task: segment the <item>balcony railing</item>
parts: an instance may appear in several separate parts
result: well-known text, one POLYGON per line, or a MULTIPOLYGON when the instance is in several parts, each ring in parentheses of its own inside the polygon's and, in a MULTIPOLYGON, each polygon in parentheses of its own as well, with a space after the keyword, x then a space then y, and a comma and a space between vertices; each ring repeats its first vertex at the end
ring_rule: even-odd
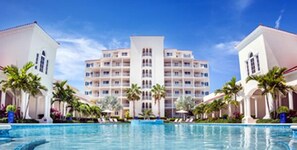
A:
POLYGON ((130 73, 123 73, 123 76, 130 76, 130 73))
POLYGON ((123 66, 129 67, 130 65, 130 63, 123 63, 123 66))
POLYGON ((129 103, 123 103, 122 106, 125 107, 129 107, 129 103))
POLYGON ((148 63, 146 63, 141 65, 144 67, 151 67, 153 65, 150 63, 146 64, 148 63))
POLYGON ((144 89, 148 89, 149 87, 149 89, 153 87, 149 85, 146 85, 141 87, 144 89))
POLYGON ((143 77, 152 77, 152 74, 145 74, 143 75, 141 76, 143 77))
POLYGON ((128 83, 123 83, 122 86, 130 86, 130 84, 128 83))
POLYGON ((144 96, 143 95, 142 100, 151 100, 153 98, 150 96, 144 96))

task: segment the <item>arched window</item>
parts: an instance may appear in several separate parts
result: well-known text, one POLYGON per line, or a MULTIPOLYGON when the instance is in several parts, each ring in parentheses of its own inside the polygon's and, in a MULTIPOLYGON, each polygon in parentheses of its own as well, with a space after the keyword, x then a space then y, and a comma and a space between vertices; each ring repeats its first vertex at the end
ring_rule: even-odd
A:
POLYGON ((40 64, 39 71, 42 72, 44 71, 44 67, 45 59, 46 56, 44 51, 42 51, 41 59, 40 60, 40 64))
POLYGON ((151 109, 152 108, 152 104, 150 102, 149 104, 149 108, 151 109))
POLYGON ((251 73, 252 74, 256 73, 256 71, 260 71, 260 65, 259 58, 258 54, 255 55, 251 52, 250 54, 249 52, 248 59, 246 62, 247 73, 248 77, 251 73), (257 66, 257 70, 256 68, 257 66))
POLYGON ((249 58, 253 57, 253 53, 252 52, 249 54, 249 58))
POLYGON ((38 69, 38 65, 39 53, 37 53, 36 56, 35 65, 35 69, 38 69))

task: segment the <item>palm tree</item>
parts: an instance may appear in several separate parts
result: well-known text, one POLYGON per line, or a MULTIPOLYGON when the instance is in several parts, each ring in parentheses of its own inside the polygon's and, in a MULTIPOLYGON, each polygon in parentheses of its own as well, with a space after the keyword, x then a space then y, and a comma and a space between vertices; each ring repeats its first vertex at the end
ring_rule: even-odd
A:
POLYGON ((158 103, 158 117, 160 117, 160 101, 163 97, 165 100, 166 92, 165 87, 163 84, 162 86, 159 84, 157 84, 153 86, 151 90, 152 94, 153 98, 154 96, 155 103, 155 105, 157 101, 158 103))
POLYGON ((153 114, 151 109, 144 109, 146 110, 142 110, 144 111, 138 115, 145 117, 144 118, 144 121, 147 117, 149 120, 151 116, 154 116, 154 114, 153 114))
MULTIPOLYGON (((236 109, 239 104, 237 101, 237 98, 238 94, 243 88, 241 84, 236 84, 236 77, 232 77, 232 79, 224 85, 221 89, 217 89, 215 92, 216 94, 220 93, 224 94, 224 99, 223 99, 225 103, 229 104, 234 105, 236 109)), ((231 116, 231 106, 229 105, 228 112, 229 110, 229 116, 231 116)))
POLYGON ((176 100, 175 105, 177 110, 179 110, 192 111, 195 106, 195 102, 193 98, 190 96, 181 96, 176 100))
POLYGON ((99 118, 101 114, 101 110, 100 107, 96 106, 90 106, 90 112, 91 116, 99 118))
POLYGON ((131 88, 128 88, 127 91, 126 90, 128 100, 133 102, 133 117, 135 117, 135 101, 136 101, 140 100, 140 96, 141 92, 140 87, 136 84, 132 84, 131 88))
POLYGON ((30 96, 31 96, 35 97, 36 95, 41 93, 42 89, 43 91, 47 91, 47 88, 41 84, 41 77, 37 76, 38 75, 29 74, 28 79, 29 85, 28 83, 27 91, 29 94, 27 105, 25 110, 23 119, 27 118, 26 117, 27 111, 29 106, 30 100, 30 96))
POLYGON ((83 115, 86 116, 90 114, 90 106, 88 104, 80 103, 78 111, 80 112, 82 118, 83 115))
POLYGON ((12 65, 0 68, 7 77, 7 79, 6 80, 2 80, 1 79, 0 84, 2 84, 2 91, 7 91, 9 88, 12 92, 15 105, 17 105, 17 99, 16 101, 17 93, 28 91, 27 90, 28 86, 29 88, 28 81, 28 72, 34 65, 34 63, 32 62, 28 62, 21 68, 20 69, 16 66, 12 65))
POLYGON ((99 105, 100 109, 103 110, 110 110, 115 111, 115 112, 120 110, 122 109, 122 105, 121 104, 119 100, 118 102, 118 98, 114 96, 107 96, 103 99, 99 99, 101 100, 97 101, 97 105, 99 105))
POLYGON ((54 87, 52 104, 57 101, 59 102, 59 110, 61 113, 61 102, 65 102, 69 104, 74 100, 75 96, 74 97, 75 92, 68 84, 67 86, 67 81, 65 80, 65 81, 58 82, 60 81, 58 81, 54 83, 54 87))
POLYGON ((276 100, 278 100, 278 96, 281 94, 286 95, 289 90, 294 90, 293 87, 286 85, 286 81, 283 75, 286 70, 286 68, 273 67, 273 68, 263 75, 252 75, 248 77, 247 76, 246 82, 253 80, 258 82, 258 88, 261 89, 262 89, 262 95, 266 95, 266 101, 268 108, 270 111, 268 99, 268 94, 271 94, 274 102, 274 118, 276 118, 276 100))
POLYGON ((205 110, 206 104, 202 103, 201 103, 195 107, 193 111, 193 114, 197 116, 197 115, 201 115, 200 117, 202 120, 203 116, 204 112, 205 114, 205 110))

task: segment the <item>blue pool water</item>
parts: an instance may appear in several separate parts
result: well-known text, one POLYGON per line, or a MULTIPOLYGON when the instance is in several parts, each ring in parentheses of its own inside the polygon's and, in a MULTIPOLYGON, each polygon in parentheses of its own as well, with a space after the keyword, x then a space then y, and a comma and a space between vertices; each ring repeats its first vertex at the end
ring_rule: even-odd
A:
POLYGON ((218 125, 183 124, 146 125, 131 126, 130 124, 87 124, 81 125, 60 125, 36 127, 13 126, 13 128, 9 133, 13 138, 13 142, 3 143, 0 145, 0 149, 7 150, 13 149, 19 145, 33 140, 42 139, 46 139, 48 143, 36 147, 37 150, 74 149, 159 149, 205 149, 209 150, 214 149, 230 149, 228 150, 249 149, 253 150, 256 149, 262 150, 267 149, 279 150, 288 149, 297 149, 297 140, 292 139, 292 132, 289 126, 281 126, 277 127, 263 126, 256 127, 252 126, 240 126, 218 125))

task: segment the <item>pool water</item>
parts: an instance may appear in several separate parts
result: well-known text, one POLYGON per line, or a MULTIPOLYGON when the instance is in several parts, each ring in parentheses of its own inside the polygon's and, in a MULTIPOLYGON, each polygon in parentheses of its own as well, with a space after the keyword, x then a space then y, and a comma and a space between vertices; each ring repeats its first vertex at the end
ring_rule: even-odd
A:
POLYGON ((74 149, 157 149, 205 149, 209 150, 214 149, 227 149, 231 150, 246 149, 257 149, 261 150, 268 149, 279 150, 288 149, 297 149, 297 140, 292 139, 292 132, 289 126, 270 127, 264 126, 257 127, 251 126, 206 125, 194 124, 175 124, 153 125, 139 125, 135 126, 128 124, 86 124, 82 125, 55 125, 51 127, 47 126, 41 127, 25 127, 27 128, 16 126, 10 131, 10 135, 14 138, 12 142, 1 144, 0 149, 8 150, 13 149, 19 145, 26 142, 38 139, 46 139, 48 143, 36 147, 37 150, 74 149))

